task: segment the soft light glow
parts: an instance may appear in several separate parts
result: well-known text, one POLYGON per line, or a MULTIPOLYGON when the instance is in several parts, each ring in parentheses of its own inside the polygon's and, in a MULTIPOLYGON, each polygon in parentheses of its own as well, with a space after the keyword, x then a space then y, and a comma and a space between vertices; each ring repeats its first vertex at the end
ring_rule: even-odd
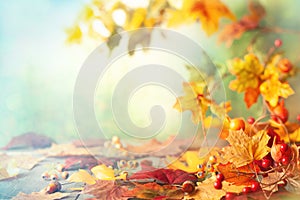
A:
POLYGON ((149 0, 122 0, 120 1, 128 6, 128 7, 133 8, 137 8, 144 7, 144 8, 148 6, 149 2, 149 0))
POLYGON ((109 37, 111 33, 110 32, 105 26, 103 22, 100 20, 96 19, 93 23, 92 26, 93 30, 98 33, 105 37, 109 37))
POLYGON ((123 26, 125 24, 127 16, 124 10, 122 9, 117 9, 113 11, 112 15, 113 19, 118 26, 123 26))

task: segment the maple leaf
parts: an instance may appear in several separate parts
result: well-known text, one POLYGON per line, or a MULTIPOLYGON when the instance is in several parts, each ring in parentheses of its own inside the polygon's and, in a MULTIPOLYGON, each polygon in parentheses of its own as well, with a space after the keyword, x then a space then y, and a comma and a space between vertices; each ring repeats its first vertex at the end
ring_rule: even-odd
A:
POLYGON ((233 163, 229 163, 225 164, 219 164, 217 167, 220 173, 221 173, 224 175, 226 182, 231 183, 235 185, 249 185, 249 182, 255 178, 255 171, 257 172, 260 170, 258 166, 251 163, 240 167, 236 167, 233 163))
POLYGON ((34 192, 30 194, 26 194, 21 192, 16 195, 18 196, 13 197, 12 200, 42 200, 40 199, 47 200, 57 200, 62 199, 69 196, 71 194, 69 193, 65 193, 57 192, 50 194, 46 193, 45 190, 43 190, 39 192, 34 192))
POLYGON ((97 180, 95 184, 91 185, 86 185, 88 186, 84 187, 83 193, 86 194, 90 194, 96 197, 96 199, 115 200, 125 200, 129 199, 127 197, 123 197, 123 195, 127 190, 125 186, 123 186, 117 185, 115 181, 107 180, 97 180))
POLYGON ((199 153, 199 151, 187 151, 179 158, 167 157, 167 159, 170 163, 168 166, 168 168, 173 169, 179 169, 190 173, 194 173, 198 171, 198 166, 199 164, 203 164, 205 160, 204 158, 200 158, 199 153))
POLYGON ((129 180, 142 180, 153 179, 162 183, 171 184, 180 184, 188 180, 192 181, 196 181, 197 179, 198 178, 194 175, 178 169, 177 170, 169 169, 155 169, 157 170, 147 172, 141 171, 143 172, 137 172, 133 174, 129 177, 129 180))
POLYGON ((81 182, 91 185, 96 183, 96 178, 86 171, 81 169, 79 169, 79 170, 71 175, 68 179, 69 182, 81 182))
POLYGON ((245 90, 244 101, 245 101, 248 108, 249 108, 254 104, 256 103, 260 94, 260 92, 259 88, 252 88, 250 87, 245 90))
POLYGON ((277 105, 280 97, 286 98, 291 95, 295 93, 288 83, 283 83, 276 78, 276 76, 273 76, 273 77, 263 82, 260 86, 260 91, 265 100, 268 101, 271 106, 274 107, 277 105))
POLYGON ((278 184, 282 184, 283 183, 282 179, 285 174, 284 172, 279 172, 275 171, 275 172, 268 173, 268 175, 267 177, 263 177, 261 181, 262 189, 266 191, 269 191, 273 193, 278 191, 278 184))
POLYGON ((229 47, 232 45, 233 40, 238 39, 247 31, 249 31, 255 29, 259 26, 259 23, 261 20, 265 15, 265 10, 259 2, 250 1, 248 7, 250 13, 244 16, 237 22, 235 22, 224 27, 222 31, 219 35, 218 41, 221 42, 226 42, 226 46, 229 47))
POLYGON ((255 160, 260 160, 269 153, 270 149, 267 145, 270 138, 268 135, 266 130, 261 130, 256 133, 251 137, 246 134, 243 130, 238 130, 240 131, 230 131, 228 136, 226 139, 230 144, 230 146, 228 147, 224 153, 224 159, 232 163, 237 167, 240 167, 248 164, 254 161, 255 160))
POLYGON ((126 191, 124 195, 125 196, 130 197, 134 197, 144 199, 158 199, 156 198, 162 197, 164 199, 182 199, 183 195, 184 195, 182 190, 180 188, 170 185, 160 185, 154 182, 150 182, 150 183, 143 184, 135 183, 135 187, 131 190, 126 191))
POLYGON ((260 62, 256 55, 255 55, 251 53, 244 56, 244 60, 243 60, 239 58, 234 59, 232 63, 229 67, 229 71, 237 77, 238 78, 230 82, 229 88, 238 92, 242 92, 246 90, 248 88, 257 88, 259 85, 260 79, 260 75, 263 73, 264 69, 263 65, 260 62))
POLYGON ((192 120, 195 124, 199 123, 201 119, 204 119, 205 114, 208 109, 208 108, 211 103, 211 101, 205 97, 206 90, 207 86, 205 82, 189 82, 191 83, 184 82, 183 84, 183 88, 185 95, 178 98, 174 106, 173 107, 179 111, 182 112, 188 110, 192 111, 192 120))

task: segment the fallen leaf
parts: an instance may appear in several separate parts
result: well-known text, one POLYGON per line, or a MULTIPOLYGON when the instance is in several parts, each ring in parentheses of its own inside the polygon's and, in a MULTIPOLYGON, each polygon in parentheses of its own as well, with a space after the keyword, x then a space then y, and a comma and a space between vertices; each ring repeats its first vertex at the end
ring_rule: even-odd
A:
POLYGON ((198 171, 199 170, 198 167, 199 164, 203 164, 205 160, 204 158, 200 158, 199 153, 199 151, 186 151, 180 158, 168 157, 166 158, 169 163, 168 168, 173 169, 179 169, 190 173, 194 173, 198 171))
POLYGON ((5 168, 0 168, 0 180, 4 180, 12 177, 7 171, 5 168))
POLYGON ((218 168, 219 172, 223 174, 225 178, 225 182, 226 181, 229 183, 231 183, 238 186, 241 185, 247 185, 254 177, 255 179, 255 170, 256 172, 256 173, 260 170, 258 166, 253 164, 250 164, 236 168, 232 163, 228 163, 226 164, 219 164, 217 168, 218 168))
POLYGON ((121 186, 116 184, 115 181, 103 180, 97 180, 95 184, 86 186, 83 191, 84 194, 90 194, 96 197, 96 199, 115 200, 125 200, 129 199, 127 197, 123 197, 123 195, 127 190, 125 186, 121 186))
POLYGON ((43 157, 38 157, 26 154, 20 153, 21 154, 11 155, 3 154, 1 155, 0 153, 1 166, 5 168, 9 166, 10 165, 14 165, 15 168, 19 168, 29 170, 31 169, 37 164, 45 158, 43 157))
POLYGON ((137 183, 135 183, 135 187, 131 190, 126 191, 124 195, 124 196, 128 197, 132 197, 144 199, 159 199, 161 196, 161 199, 182 199, 182 198, 184 194, 180 188, 170 185, 160 185, 154 182, 150 182, 150 183, 141 184, 137 183))
POLYGON ((278 191, 278 184, 282 184, 284 182, 280 182, 285 174, 284 172, 275 172, 277 171, 269 173, 267 177, 263 177, 261 181, 261 186, 263 190, 268 191, 273 193, 278 191))
POLYGON ((32 132, 28 132, 28 133, 23 134, 12 138, 8 144, 2 148, 2 149, 6 150, 24 148, 43 148, 50 147, 53 142, 54 141, 50 138, 46 136, 32 132))
POLYGON ((92 168, 91 170, 95 177, 100 180, 112 180, 121 179, 126 180, 127 176, 125 173, 118 176, 115 176, 115 173, 113 169, 103 164, 99 165, 98 165, 92 168))
POLYGON ((79 169, 79 170, 71 175, 67 180, 70 182, 80 182, 85 183, 91 185, 96 183, 96 178, 86 171, 85 170, 79 169))
POLYGON ((270 138, 268 135, 266 130, 261 130, 256 133, 251 137, 246 134, 243 130, 238 130, 240 131, 230 131, 228 136, 226 139, 230 144, 230 145, 226 150, 224 153, 224 159, 228 162, 230 162, 237 167, 245 166, 246 165, 253 162, 255 160, 260 160, 270 152, 270 148, 267 145, 270 138))
POLYGON ((248 7, 250 13, 244 16, 237 22, 235 22, 224 27, 219 35, 219 39, 218 37, 219 42, 225 42, 227 47, 230 47, 233 41, 240 38, 246 31, 249 31, 257 28, 258 27, 261 20, 265 15, 265 10, 259 2, 254 1, 250 1, 248 7))
POLYGON ((198 178, 194 175, 178 169, 177 170, 169 169, 157 169, 153 171, 143 172, 145 171, 135 173, 130 176, 129 179, 130 180, 134 181, 135 180, 144 180, 153 179, 162 183, 169 184, 180 184, 188 180, 192 181, 196 181, 197 179, 198 178))
MULTIPOLYGON (((89 169, 99 164, 103 160, 99 161, 94 157, 92 156, 72 156, 67 158, 66 157, 65 164, 65 169, 68 170, 80 169, 89 168, 89 169)), ((106 162, 105 164, 107 164, 106 162)), ((110 164, 112 164, 111 162, 110 164)))
POLYGON ((21 192, 16 196, 11 199, 14 200, 57 200, 62 199, 69 196, 71 194, 69 193, 56 192, 51 194, 47 194, 46 192, 42 191, 40 192, 34 192, 30 194, 26 194, 21 192))

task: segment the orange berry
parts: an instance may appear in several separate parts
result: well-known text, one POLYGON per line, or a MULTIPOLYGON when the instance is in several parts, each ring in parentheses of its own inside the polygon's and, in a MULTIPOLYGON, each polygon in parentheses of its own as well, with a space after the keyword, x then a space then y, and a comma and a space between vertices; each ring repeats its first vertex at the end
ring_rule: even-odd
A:
POLYGON ((185 181, 182 185, 182 191, 186 193, 192 193, 195 189, 195 184, 191 181, 185 181))
POLYGON ((245 130, 245 123, 243 119, 241 118, 234 118, 236 119, 232 119, 230 122, 229 129, 234 130, 245 130))
POLYGON ((46 192, 49 194, 56 192, 61 190, 61 184, 58 182, 50 182, 46 189, 46 192))
POLYGON ((278 67, 281 72, 286 73, 290 72, 292 70, 293 66, 291 62, 286 58, 284 58, 280 60, 278 64, 278 67))

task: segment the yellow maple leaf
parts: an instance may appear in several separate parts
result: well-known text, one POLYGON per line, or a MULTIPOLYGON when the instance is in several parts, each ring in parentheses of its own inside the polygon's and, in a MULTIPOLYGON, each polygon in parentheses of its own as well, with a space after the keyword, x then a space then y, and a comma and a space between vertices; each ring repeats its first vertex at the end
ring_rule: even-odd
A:
POLYGON ((102 164, 100 165, 98 165, 92 168, 91 170, 95 177, 100 180, 110 180, 123 179, 125 180, 127 175, 124 173, 119 176, 115 176, 114 170, 112 168, 105 166, 107 165, 102 164))
POLYGON ((183 84, 183 88, 185 95, 185 96, 178 97, 176 102, 174 106, 173 107, 179 111, 182 112, 188 110, 192 111, 192 121, 196 124, 198 124, 201 120, 201 118, 204 119, 205 114, 208 108, 211 103, 211 101, 204 96, 205 91, 206 93, 207 86, 205 82, 189 82, 191 83, 184 82, 183 84))
POLYGON ((140 28, 146 18, 146 14, 147 12, 145 8, 137 8, 132 14, 131 18, 128 23, 126 27, 124 28, 127 30, 136 30, 134 29, 140 28))
POLYGON ((293 132, 288 135, 289 136, 289 140, 292 142, 300 142, 300 128, 297 129, 293 132))
POLYGON ((252 54, 248 54, 244 56, 244 60, 243 60, 239 58, 234 59, 232 63, 229 67, 229 71, 237 77, 236 79, 230 82, 229 88, 238 92, 243 92, 248 88, 256 88, 259 86, 260 78, 261 74, 263 73, 264 69, 263 65, 260 62, 256 55, 252 54))
POLYGON ((67 37, 66 42, 71 44, 72 43, 80 43, 82 39, 82 32, 79 26, 80 25, 76 25, 68 29, 66 29, 67 37))
POLYGON ((76 172, 71 175, 68 179, 69 182, 81 182, 91 185, 96 183, 96 178, 86 171, 81 169, 78 169, 80 170, 76 172))
POLYGON ((271 106, 274 107, 278 104, 279 98, 280 97, 286 98, 291 95, 295 93, 288 83, 284 83, 280 82, 276 76, 274 76, 269 79, 263 82, 260 86, 260 91, 265 100, 268 101, 271 106))
POLYGON ((240 131, 230 131, 228 136, 226 139, 230 144, 230 145, 226 150, 224 153, 224 159, 229 162, 233 163, 236 167, 240 167, 248 164, 254 161, 255 160, 260 160, 265 156, 267 155, 270 150, 270 149, 267 145, 268 142, 270 138, 268 135, 266 130, 263 130, 259 131, 251 137, 246 134, 243 130, 238 130, 240 131))

